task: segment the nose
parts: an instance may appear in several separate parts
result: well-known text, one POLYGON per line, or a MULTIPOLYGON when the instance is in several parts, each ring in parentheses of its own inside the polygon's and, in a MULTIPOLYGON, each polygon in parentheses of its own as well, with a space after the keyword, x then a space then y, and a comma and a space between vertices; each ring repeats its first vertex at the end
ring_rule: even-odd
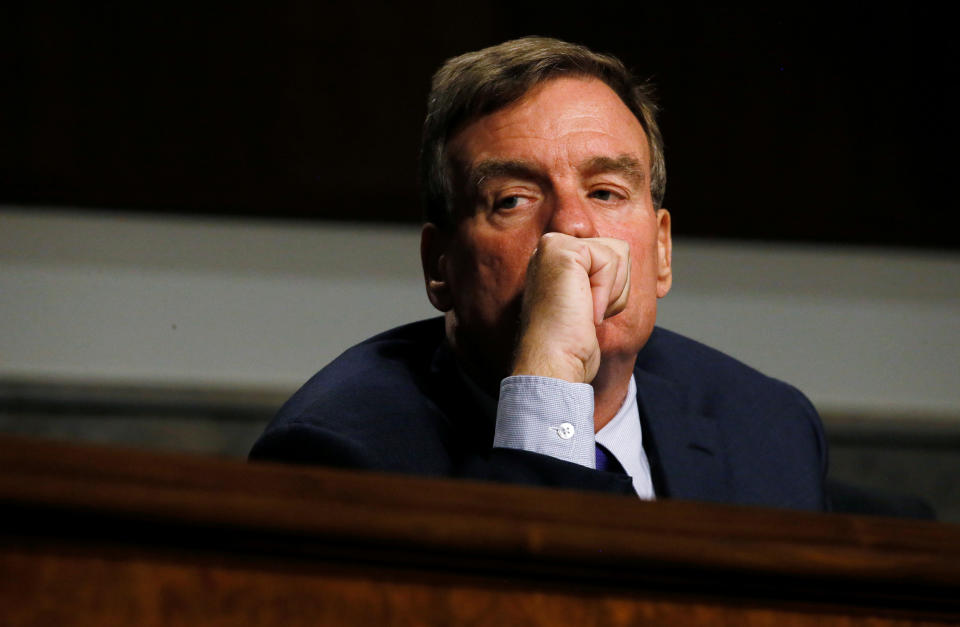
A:
POLYGON ((544 232, 557 232, 581 238, 598 237, 594 222, 594 217, 586 199, 577 192, 572 191, 566 192, 560 192, 556 195, 550 216, 544 232))

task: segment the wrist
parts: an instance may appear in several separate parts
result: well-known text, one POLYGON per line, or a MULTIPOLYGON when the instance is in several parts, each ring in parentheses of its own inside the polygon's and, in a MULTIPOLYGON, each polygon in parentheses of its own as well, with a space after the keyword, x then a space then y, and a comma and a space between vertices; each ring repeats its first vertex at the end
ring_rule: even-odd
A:
POLYGON ((583 360, 575 356, 561 352, 545 350, 539 347, 525 347, 521 345, 516 355, 511 373, 512 376, 525 375, 548 377, 574 383, 589 383, 586 367, 583 360))

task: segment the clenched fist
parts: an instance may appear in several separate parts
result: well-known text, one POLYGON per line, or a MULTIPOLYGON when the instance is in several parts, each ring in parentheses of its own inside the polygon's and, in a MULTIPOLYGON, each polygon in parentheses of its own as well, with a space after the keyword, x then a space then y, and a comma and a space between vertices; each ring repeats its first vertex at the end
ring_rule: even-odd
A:
POLYGON ((590 383, 597 374, 601 358, 596 328, 607 318, 622 312, 628 302, 630 283, 630 251, 627 242, 611 238, 579 238, 555 232, 542 235, 529 264, 523 296, 521 327, 515 354, 512 374, 545 376, 581 383, 590 383))

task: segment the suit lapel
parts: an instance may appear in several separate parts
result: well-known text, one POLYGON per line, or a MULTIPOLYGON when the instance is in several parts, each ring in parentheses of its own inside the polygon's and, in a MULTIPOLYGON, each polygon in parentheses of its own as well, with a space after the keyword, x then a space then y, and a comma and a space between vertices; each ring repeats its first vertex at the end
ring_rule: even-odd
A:
POLYGON ((730 498, 725 457, 722 452, 716 420, 690 410, 680 385, 635 367, 634 373, 643 430, 644 447, 649 458, 658 496, 692 500, 721 501, 730 498))

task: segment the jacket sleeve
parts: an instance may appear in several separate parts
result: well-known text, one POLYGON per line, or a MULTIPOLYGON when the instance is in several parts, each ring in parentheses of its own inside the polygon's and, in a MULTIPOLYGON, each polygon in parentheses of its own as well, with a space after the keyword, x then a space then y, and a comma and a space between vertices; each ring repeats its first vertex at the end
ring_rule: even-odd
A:
POLYGON ((428 442, 414 450, 400 446, 381 446, 375 437, 372 442, 315 424, 302 421, 270 428, 257 440, 250 453, 250 461, 269 461, 360 470, 368 470, 425 476, 447 477, 542 487, 586 490, 635 496, 630 478, 621 474, 598 471, 570 462, 533 452, 504 448, 471 451, 459 456, 450 456, 447 450, 439 451, 428 442))

